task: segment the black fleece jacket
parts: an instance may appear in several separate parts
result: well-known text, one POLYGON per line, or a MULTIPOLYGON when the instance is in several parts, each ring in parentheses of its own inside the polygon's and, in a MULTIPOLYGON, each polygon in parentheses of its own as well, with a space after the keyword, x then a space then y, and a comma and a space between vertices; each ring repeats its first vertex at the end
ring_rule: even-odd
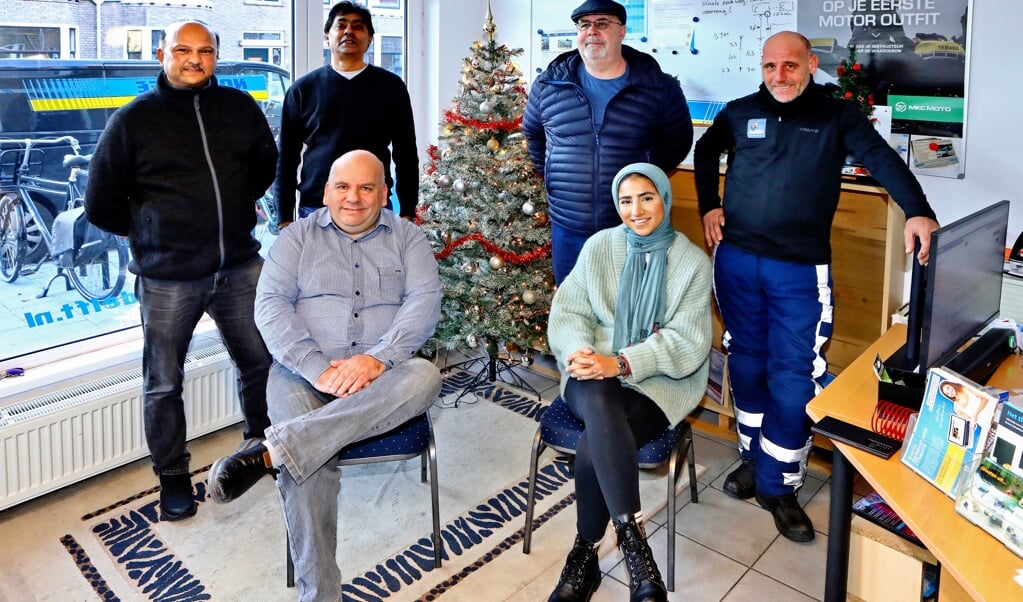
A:
POLYGON ((776 101, 762 84, 757 93, 729 102, 695 145, 694 156, 696 185, 701 216, 716 208, 723 207, 725 215, 724 239, 730 244, 759 256, 805 264, 825 264, 831 261, 830 233, 840 193, 841 167, 850 153, 860 160, 903 209, 907 218, 918 216, 935 217, 920 186, 904 162, 851 101, 826 96, 812 81, 803 94, 787 104, 776 101), (723 202, 718 193, 720 155, 727 151, 728 159, 723 202))
POLYGON ((162 72, 156 86, 114 113, 97 143, 90 166, 85 205, 88 220, 105 230, 129 237, 132 253, 129 270, 141 276, 170 280, 188 280, 208 276, 223 268, 236 266, 256 256, 261 244, 251 235, 256 222, 255 203, 273 181, 277 152, 273 137, 262 110, 246 92, 218 85, 215 76, 204 89, 171 88, 162 72))

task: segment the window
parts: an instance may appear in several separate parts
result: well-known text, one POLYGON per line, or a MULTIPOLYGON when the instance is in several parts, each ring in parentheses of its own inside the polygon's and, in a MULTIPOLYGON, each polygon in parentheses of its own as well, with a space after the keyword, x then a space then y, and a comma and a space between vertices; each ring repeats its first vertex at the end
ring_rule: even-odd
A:
MULTIPOLYGON (((53 11, 41 11, 38 0, 3 0, 4 25, 0 25, 0 58, 130 59, 141 63, 124 71, 88 74, 43 70, 18 78, 0 78, 0 137, 73 135, 82 142, 82 153, 90 153, 111 112, 132 97, 110 87, 112 81, 123 77, 136 83, 139 91, 151 85, 159 66, 147 62, 155 59, 163 26, 178 19, 198 18, 212 25, 220 37, 220 64, 250 62, 256 65, 235 68, 246 85, 255 74, 265 80, 266 98, 259 100, 273 128, 279 127, 281 104, 290 79, 287 73, 265 71, 276 65, 293 74, 295 46, 314 49, 323 44, 322 23, 335 0, 180 0, 151 9, 147 0, 127 0, 102 3, 101 33, 96 31, 97 8, 94 2, 59 2, 53 11), (23 79, 35 80, 39 91, 60 90, 67 98, 65 103, 34 102, 26 95, 23 79), (83 80, 97 92, 89 107, 73 106, 83 80), (307 12, 307 20, 293 27, 293 14, 307 12), (305 6, 295 11, 296 2, 305 6)), ((0 367, 30 367, 106 346, 116 338, 137 337, 139 320, 131 273, 115 303, 89 302, 58 278, 45 298, 35 298, 58 270, 51 261, 42 262, 35 273, 22 275, 13 282, 0 281, 0 367)), ((405 3, 398 0, 369 0, 362 3, 372 10, 377 37, 368 61, 402 75, 405 70, 405 3)), ((8 166, 0 155, 0 196, 11 192, 8 166)), ((52 177, 57 183, 68 174, 59 172, 62 152, 51 152, 52 177)), ((61 208, 58 203, 41 219, 48 223, 61 208)), ((265 250, 272 241, 261 232, 265 250)))
MULTIPOLYGON (((0 58, 62 58, 61 47, 61 27, 52 25, 46 26, 0 26, 0 58)), ((27 13, 24 20, 36 16, 27 13)), ((70 57, 70 51, 66 54, 70 57)))
POLYGON ((251 31, 243 33, 243 38, 240 43, 243 50, 243 60, 265 62, 276 65, 281 66, 285 47, 284 42, 284 34, 280 31, 270 31, 260 32, 251 31))
POLYGON ((131 59, 142 59, 142 30, 127 30, 126 35, 126 58, 131 59))
POLYGON ((380 36, 381 50, 378 65, 402 77, 403 71, 403 38, 395 36, 380 36))

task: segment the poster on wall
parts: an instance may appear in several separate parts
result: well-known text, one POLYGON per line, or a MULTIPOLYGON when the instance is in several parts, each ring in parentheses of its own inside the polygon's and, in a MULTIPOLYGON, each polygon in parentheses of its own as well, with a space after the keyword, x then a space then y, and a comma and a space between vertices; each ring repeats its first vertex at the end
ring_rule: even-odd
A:
MULTIPOLYGON (((728 101, 754 92, 761 83, 760 55, 763 42, 777 31, 796 30, 808 38, 821 63, 814 80, 821 84, 836 83, 838 64, 850 57, 850 47, 856 47, 856 60, 865 66, 877 104, 890 106, 891 145, 901 151, 916 174, 963 177, 968 60, 969 0, 751 0, 740 2, 720 0, 620 0, 627 10, 626 44, 655 56, 665 71, 681 81, 695 126, 707 126, 728 101)), ((557 54, 577 48, 577 33, 569 17, 579 0, 533 0, 532 13, 535 35, 530 73, 535 78, 557 54)))
POLYGON ((798 31, 809 38, 820 63, 815 79, 819 83, 837 82, 837 70, 842 60, 847 60, 854 48, 856 61, 865 67, 877 103, 892 107, 892 143, 895 148, 908 150, 909 167, 916 173, 949 177, 963 177, 969 19, 970 0, 825 0, 818 2, 800 1, 797 19, 798 31))

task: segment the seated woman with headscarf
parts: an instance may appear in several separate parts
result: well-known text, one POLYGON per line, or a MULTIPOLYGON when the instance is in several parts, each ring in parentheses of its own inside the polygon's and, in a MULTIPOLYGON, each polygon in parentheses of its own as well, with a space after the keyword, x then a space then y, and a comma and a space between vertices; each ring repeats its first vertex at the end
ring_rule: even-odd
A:
POLYGON ((650 551, 641 520, 637 449, 687 417, 705 393, 712 333, 711 316, 712 269, 707 255, 674 229, 670 221, 671 191, 667 176, 658 167, 643 162, 626 166, 614 177, 612 195, 624 225, 597 232, 585 244, 574 268, 555 293, 550 313, 548 339, 562 374, 560 392, 573 415, 586 425, 576 449, 575 474, 578 535, 550 601, 589 600, 601 580, 596 550, 610 519, 628 568, 632 601, 666 601, 666 590, 650 551))

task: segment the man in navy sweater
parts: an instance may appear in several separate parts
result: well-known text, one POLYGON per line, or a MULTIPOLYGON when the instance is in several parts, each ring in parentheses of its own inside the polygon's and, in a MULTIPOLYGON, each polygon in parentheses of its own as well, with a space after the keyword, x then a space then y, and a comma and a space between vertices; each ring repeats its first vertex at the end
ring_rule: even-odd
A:
POLYGON ((280 225, 285 226, 295 219, 295 205, 299 205, 297 217, 303 217, 323 206, 323 187, 327 180, 332 161, 349 151, 359 149, 371 151, 383 163, 388 188, 397 193, 401 217, 413 218, 418 200, 418 160, 412 109, 409 94, 401 78, 386 70, 366 63, 364 56, 373 39, 374 31, 370 11, 351 2, 339 2, 331 8, 323 29, 331 52, 331 63, 315 70, 297 80, 288 90, 283 106, 275 190, 280 225), (395 178, 390 171, 392 157, 395 167, 395 178))
POLYGON ((831 226, 840 195, 840 167, 851 152, 891 194, 907 216, 904 234, 906 253, 912 252, 915 239, 921 240, 920 263, 928 260, 931 232, 939 226, 920 186, 908 168, 852 102, 824 95, 811 79, 818 63, 806 38, 794 32, 781 32, 768 38, 762 52, 763 83, 757 93, 730 102, 696 144, 694 155, 697 192, 707 245, 714 248, 715 293, 726 330, 730 382, 734 396, 741 463, 724 481, 724 493, 740 499, 756 497, 758 503, 772 513, 778 531, 789 540, 804 542, 814 539, 813 525, 795 498, 802 483, 812 440, 805 404, 821 389, 827 367, 823 349, 832 334, 831 226), (718 193, 720 155, 726 151, 729 157, 723 201, 718 193))

